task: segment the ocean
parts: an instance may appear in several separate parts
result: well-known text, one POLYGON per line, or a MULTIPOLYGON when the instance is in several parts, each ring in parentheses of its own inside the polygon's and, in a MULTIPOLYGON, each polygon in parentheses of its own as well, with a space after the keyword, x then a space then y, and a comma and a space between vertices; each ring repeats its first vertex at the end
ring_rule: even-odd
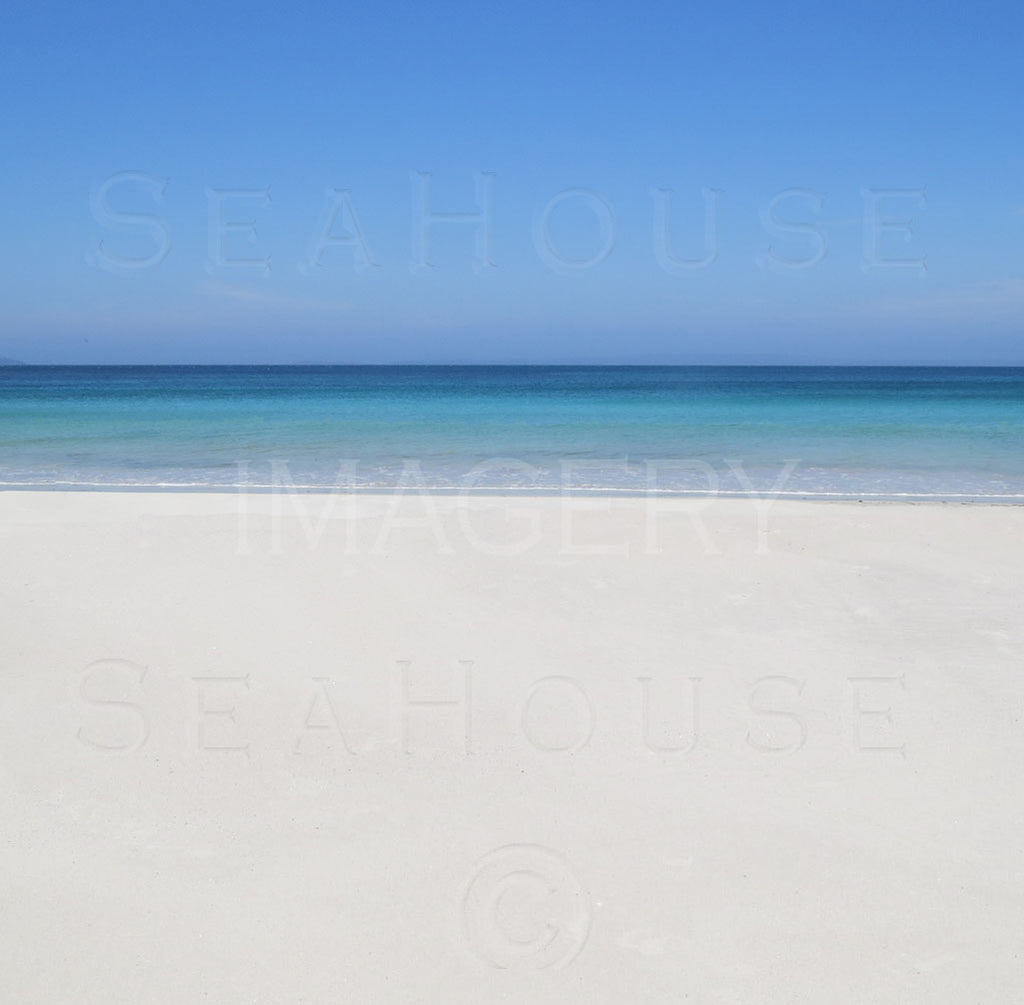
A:
POLYGON ((382 490, 765 494, 772 491, 783 497, 1024 501, 1024 368, 649 366, 0 366, 0 488, 99 489, 334 489, 382 490))

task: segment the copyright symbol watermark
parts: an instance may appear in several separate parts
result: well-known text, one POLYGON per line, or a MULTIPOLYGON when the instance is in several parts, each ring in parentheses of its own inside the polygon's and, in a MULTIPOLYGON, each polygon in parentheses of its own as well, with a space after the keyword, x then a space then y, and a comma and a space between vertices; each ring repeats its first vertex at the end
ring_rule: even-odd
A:
POLYGON ((492 966, 503 969, 540 970, 567 964, 581 951, 587 940, 592 916, 589 896, 569 865, 559 854, 545 847, 528 844, 513 844, 494 850, 478 861, 462 897, 462 921, 466 942, 474 953, 492 966))

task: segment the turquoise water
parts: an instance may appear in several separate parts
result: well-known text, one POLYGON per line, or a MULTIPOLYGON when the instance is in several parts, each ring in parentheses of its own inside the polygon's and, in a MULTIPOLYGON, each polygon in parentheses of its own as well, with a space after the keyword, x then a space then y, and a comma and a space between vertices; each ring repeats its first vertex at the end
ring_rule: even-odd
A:
POLYGON ((766 491, 827 496, 1024 499, 1024 368, 698 367, 38 367, 0 367, 0 487, 174 487, 196 489, 282 483, 314 488, 344 485, 367 489, 422 485, 431 488, 725 492, 766 491))

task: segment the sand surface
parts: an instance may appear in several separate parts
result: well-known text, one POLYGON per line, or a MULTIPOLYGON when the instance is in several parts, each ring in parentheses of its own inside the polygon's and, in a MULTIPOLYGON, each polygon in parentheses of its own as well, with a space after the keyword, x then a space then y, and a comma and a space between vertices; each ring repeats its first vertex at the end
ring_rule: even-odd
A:
POLYGON ((1010 1002, 1024 999, 1024 507, 684 500, 422 499, 102 493, 0 493, 0 1000, 7 1002, 851 1002, 1010 1002))

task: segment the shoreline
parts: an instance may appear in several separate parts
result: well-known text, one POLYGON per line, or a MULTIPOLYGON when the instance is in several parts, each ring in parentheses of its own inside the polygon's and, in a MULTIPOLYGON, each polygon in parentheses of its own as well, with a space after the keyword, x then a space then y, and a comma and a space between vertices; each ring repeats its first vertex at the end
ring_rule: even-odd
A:
POLYGON ((1024 493, 996 493, 850 492, 801 490, 755 491, 722 489, 713 493, 697 489, 644 489, 589 486, 569 489, 509 486, 464 488, 456 486, 412 486, 405 488, 393 486, 333 486, 313 484, 194 484, 160 483, 0 482, 0 494, 36 493, 41 494, 147 494, 247 496, 298 495, 341 497, 414 497, 499 499, 506 496, 521 499, 611 498, 629 500, 669 499, 711 501, 716 499, 764 502, 786 501, 822 503, 835 502, 877 504, 999 506, 1011 507, 1024 505, 1024 493))

